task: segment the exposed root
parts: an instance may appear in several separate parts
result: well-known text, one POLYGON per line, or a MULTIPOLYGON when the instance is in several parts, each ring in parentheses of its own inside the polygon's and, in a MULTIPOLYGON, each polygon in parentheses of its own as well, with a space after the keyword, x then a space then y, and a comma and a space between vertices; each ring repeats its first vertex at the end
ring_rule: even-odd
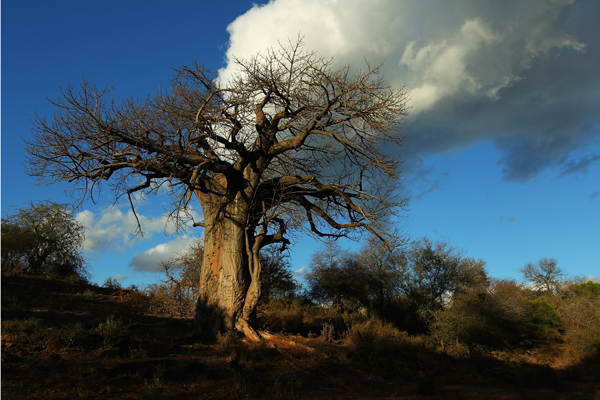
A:
POLYGON ((284 344, 287 346, 303 349, 311 353, 315 350, 310 347, 303 344, 298 343, 292 340, 284 339, 273 335, 265 331, 261 331, 260 334, 263 338, 269 341, 276 347, 277 347, 276 341, 277 342, 284 344))
POLYGON ((280 352, 285 353, 277 344, 297 348, 301 348, 311 354, 315 349, 306 345, 290 340, 277 337, 266 331, 258 331, 251 327, 247 321, 243 319, 238 319, 236 323, 236 328, 244 334, 249 341, 258 342, 268 341, 268 345, 276 349, 280 352))
POLYGON ((250 324, 244 319, 241 318, 236 321, 236 329, 237 329, 243 333, 248 339, 255 342, 259 342, 263 340, 264 340, 260 333, 250 326, 250 324))

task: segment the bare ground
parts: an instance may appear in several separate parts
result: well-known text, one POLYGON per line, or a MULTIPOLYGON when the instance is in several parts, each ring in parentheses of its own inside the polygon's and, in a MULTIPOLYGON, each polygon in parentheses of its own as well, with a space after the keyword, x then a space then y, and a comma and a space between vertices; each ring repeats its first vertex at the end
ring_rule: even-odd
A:
POLYGON ((194 331, 193 321, 144 315, 144 300, 140 294, 125 290, 116 291, 94 286, 30 276, 2 275, 2 399, 13 399, 288 399, 545 399, 600 399, 600 382, 596 360, 585 360, 575 364, 561 360, 560 356, 542 362, 532 356, 531 362, 502 361, 490 356, 473 359, 457 359, 443 353, 410 347, 388 357, 376 348, 350 348, 341 341, 326 343, 319 339, 288 335, 274 335, 263 343, 249 343, 245 339, 229 337, 217 341, 194 331))

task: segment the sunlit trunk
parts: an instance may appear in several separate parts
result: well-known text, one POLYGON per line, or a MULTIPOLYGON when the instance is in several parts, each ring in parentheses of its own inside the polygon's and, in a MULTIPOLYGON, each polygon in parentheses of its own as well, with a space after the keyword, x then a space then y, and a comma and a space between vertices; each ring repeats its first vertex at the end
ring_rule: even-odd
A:
POLYGON ((214 335, 236 329, 251 337, 256 336, 256 332, 250 327, 260 295, 260 281, 258 275, 260 271, 260 264, 252 252, 252 234, 248 240, 246 228, 247 205, 238 197, 234 202, 226 203, 221 201, 222 197, 202 195, 201 199, 205 219, 204 242, 204 255, 196 314, 196 320, 202 329, 209 329, 214 335))

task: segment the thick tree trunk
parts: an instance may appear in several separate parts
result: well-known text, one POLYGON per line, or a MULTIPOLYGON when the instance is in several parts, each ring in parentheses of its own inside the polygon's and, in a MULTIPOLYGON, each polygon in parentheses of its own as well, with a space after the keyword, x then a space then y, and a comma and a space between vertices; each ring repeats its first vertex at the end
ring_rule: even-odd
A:
POLYGON ((236 329, 241 331, 250 338, 259 339, 258 335, 251 325, 260 295, 260 262, 252 250, 253 232, 246 231, 246 207, 239 198, 229 204, 222 202, 221 195, 211 198, 201 197, 205 220, 204 241, 204 258, 202 267, 200 287, 196 313, 196 320, 202 329, 207 329, 215 335, 236 329))

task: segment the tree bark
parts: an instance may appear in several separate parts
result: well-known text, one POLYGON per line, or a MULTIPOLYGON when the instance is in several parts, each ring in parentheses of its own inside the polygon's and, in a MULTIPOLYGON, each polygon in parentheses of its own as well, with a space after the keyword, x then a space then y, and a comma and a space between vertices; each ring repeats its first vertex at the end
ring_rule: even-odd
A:
POLYGON ((198 194, 204 211, 204 256, 196 315, 196 320, 201 329, 208 329, 213 335, 237 329, 253 340, 261 338, 251 325, 260 296, 260 263, 257 252, 253 253, 253 232, 247 232, 247 221, 248 207, 239 193, 233 202, 226 201, 223 195, 198 194))

